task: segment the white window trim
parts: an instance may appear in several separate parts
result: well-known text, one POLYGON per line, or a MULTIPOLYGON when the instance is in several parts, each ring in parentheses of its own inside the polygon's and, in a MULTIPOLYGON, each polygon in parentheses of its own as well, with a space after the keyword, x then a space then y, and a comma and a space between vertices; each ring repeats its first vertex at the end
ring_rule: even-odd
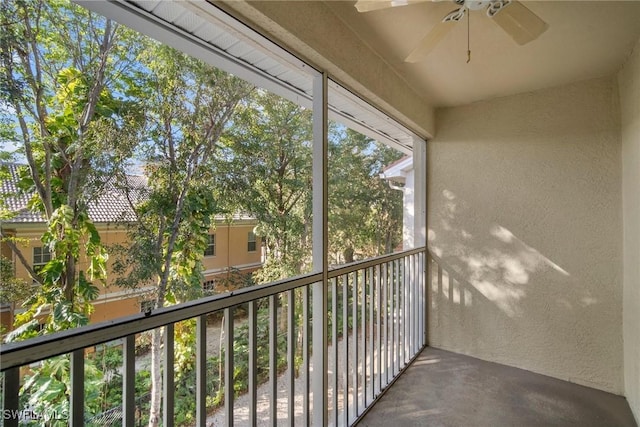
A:
POLYGON ((212 233, 208 234, 208 239, 207 248, 206 246, 204 257, 207 258, 215 257, 216 255, 216 235, 215 233, 211 234, 212 233), (206 254, 209 249, 209 248, 213 248, 213 253, 211 254, 206 254))
POLYGON ((247 252, 249 253, 253 253, 257 252, 258 245, 257 244, 258 238, 254 232, 249 230, 248 234, 247 247, 247 252), (252 251, 249 248, 250 243, 254 243, 254 247, 252 251), (253 240, 251 240, 251 237, 253 237, 253 240))

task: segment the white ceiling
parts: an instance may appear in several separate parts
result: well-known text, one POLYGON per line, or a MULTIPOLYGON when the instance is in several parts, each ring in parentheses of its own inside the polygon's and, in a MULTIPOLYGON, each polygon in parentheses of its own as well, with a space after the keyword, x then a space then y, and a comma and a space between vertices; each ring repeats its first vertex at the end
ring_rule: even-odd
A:
POLYGON ((432 27, 445 15, 457 7, 452 2, 446 1, 421 3, 358 14, 353 6, 355 1, 326 1, 327 6, 359 37, 381 56, 412 88, 435 106, 451 106, 554 86, 613 74, 621 67, 640 37, 640 0, 623 1, 522 1, 526 6, 549 24, 549 29, 536 40, 524 46, 519 46, 481 11, 472 12, 470 23, 471 62, 467 64, 467 21, 459 23, 431 53, 424 61, 414 64, 404 63, 404 59, 432 27))

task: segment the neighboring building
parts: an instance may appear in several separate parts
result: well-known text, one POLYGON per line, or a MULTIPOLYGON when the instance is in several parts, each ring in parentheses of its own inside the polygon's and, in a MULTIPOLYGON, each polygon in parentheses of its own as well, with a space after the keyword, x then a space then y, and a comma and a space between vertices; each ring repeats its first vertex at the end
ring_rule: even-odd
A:
MULTIPOLYGON (((247 215, 237 214, 229 218, 220 216, 215 218, 214 224, 209 233, 209 244, 204 255, 203 287, 208 290, 226 290, 224 286, 220 289, 216 289, 217 283, 233 274, 249 274, 262 266, 262 250, 261 239, 253 233, 258 220, 247 215)), ((0 183, 0 195, 8 196, 4 201, 10 211, 18 213, 15 217, 0 222, 0 226, 3 234, 19 238, 18 244, 21 252, 35 270, 50 261, 50 254, 40 240, 45 228, 44 218, 39 214, 27 208, 29 195, 12 196, 16 193, 17 165, 9 164, 9 171, 12 178, 0 183)), ((108 248, 114 245, 126 245, 128 237, 127 232, 127 223, 133 220, 133 213, 123 192, 112 186, 108 186, 98 199, 89 206, 89 215, 99 231, 103 245, 108 248)), ((120 288, 114 285, 115 274, 107 274, 107 286, 99 285, 100 295, 93 303, 95 309, 90 319, 92 323, 108 320, 136 313, 144 309, 154 287, 147 287, 133 290, 120 288)), ((0 242, 0 253, 3 257, 12 261, 16 277, 31 281, 27 271, 16 255, 6 243, 0 242)), ((13 323, 14 312, 21 310, 18 303, 0 305, 0 324, 8 330, 13 323)), ((142 188, 147 184, 144 176, 128 176, 133 188, 142 188)), ((112 271, 113 257, 108 262, 108 272, 112 271)), ((86 264, 80 259, 78 268, 83 269, 86 264)))
POLYGON ((390 187, 403 192, 403 250, 409 249, 414 247, 415 226, 414 201, 415 188, 414 181, 415 171, 414 173, 413 156, 404 156, 386 167, 380 175, 380 178, 388 180, 390 187))

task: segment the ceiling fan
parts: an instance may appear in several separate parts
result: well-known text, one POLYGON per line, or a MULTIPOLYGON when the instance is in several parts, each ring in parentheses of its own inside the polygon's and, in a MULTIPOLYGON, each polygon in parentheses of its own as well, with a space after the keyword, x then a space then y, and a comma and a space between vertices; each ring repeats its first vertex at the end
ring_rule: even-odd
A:
MULTIPOLYGON (((448 14, 423 38, 405 60, 405 62, 414 63, 424 59, 438 44, 457 22, 461 21, 469 11, 485 10, 486 15, 495 22, 511 37, 520 45, 526 44, 538 38, 548 28, 548 24, 517 0, 450 0, 459 7, 448 14)), ((358 12, 364 12, 424 2, 429 0, 358 0, 355 5, 358 12)), ((436 2, 444 0, 430 0, 436 2)))

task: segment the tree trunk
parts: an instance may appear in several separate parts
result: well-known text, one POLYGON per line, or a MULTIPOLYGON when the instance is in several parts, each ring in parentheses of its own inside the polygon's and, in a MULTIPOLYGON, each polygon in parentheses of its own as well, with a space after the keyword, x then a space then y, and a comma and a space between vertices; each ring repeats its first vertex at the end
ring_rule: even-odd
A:
POLYGON ((161 393, 162 387, 162 353, 161 349, 162 337, 162 328, 157 328, 152 331, 151 356, 151 371, 152 381, 151 396, 148 427, 157 427, 161 417, 161 401, 162 397, 161 393))
POLYGON ((351 247, 347 247, 349 248, 344 249, 343 255, 344 257, 344 263, 346 264, 354 262, 354 249, 351 247))

